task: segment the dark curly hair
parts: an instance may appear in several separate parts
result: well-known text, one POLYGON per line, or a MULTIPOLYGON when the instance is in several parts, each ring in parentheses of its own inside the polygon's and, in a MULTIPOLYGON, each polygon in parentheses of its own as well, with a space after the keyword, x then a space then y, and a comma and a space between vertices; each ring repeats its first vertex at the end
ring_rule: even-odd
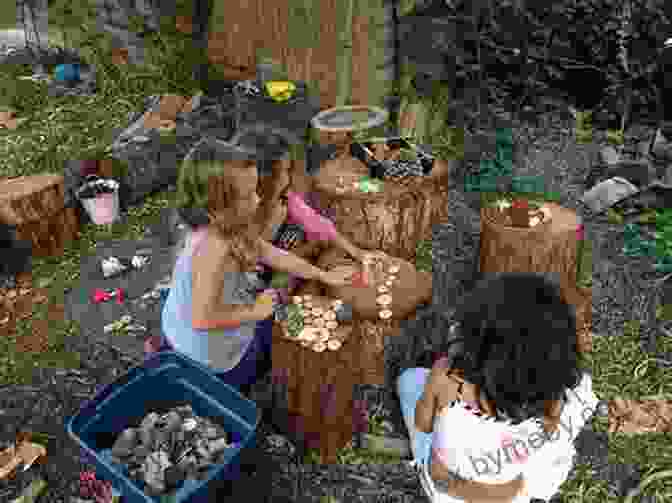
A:
POLYGON ((577 343, 576 318, 572 307, 564 301, 560 289, 546 278, 533 274, 519 274, 507 273, 481 280, 459 305, 455 317, 464 346, 463 353, 455 358, 453 366, 466 381, 476 386, 479 393, 484 392, 487 402, 485 410, 493 411, 497 419, 505 417, 517 424, 527 419, 545 417, 551 424, 550 429, 557 428, 563 398, 567 389, 576 387, 582 379, 577 343))

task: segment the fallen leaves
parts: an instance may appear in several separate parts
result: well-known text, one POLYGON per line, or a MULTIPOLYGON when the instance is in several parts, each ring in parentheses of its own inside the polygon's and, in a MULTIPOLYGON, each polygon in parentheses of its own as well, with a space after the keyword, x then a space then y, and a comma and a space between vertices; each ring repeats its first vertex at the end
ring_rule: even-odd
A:
POLYGON ((672 433, 672 400, 655 400, 641 401, 625 399, 618 397, 609 402, 609 432, 631 435, 650 433, 672 433))
POLYGON ((63 304, 49 303, 47 307, 47 314, 44 319, 38 319, 34 316, 37 305, 42 305, 50 298, 49 293, 46 289, 35 289, 30 286, 30 281, 25 278, 17 278, 18 288, 4 291, 0 290, 0 337, 10 336, 15 338, 16 350, 22 353, 43 353, 48 351, 50 346, 50 336, 54 320, 64 318, 64 308, 63 304), (28 330, 17 330, 17 325, 20 320, 29 320, 30 326, 28 330))

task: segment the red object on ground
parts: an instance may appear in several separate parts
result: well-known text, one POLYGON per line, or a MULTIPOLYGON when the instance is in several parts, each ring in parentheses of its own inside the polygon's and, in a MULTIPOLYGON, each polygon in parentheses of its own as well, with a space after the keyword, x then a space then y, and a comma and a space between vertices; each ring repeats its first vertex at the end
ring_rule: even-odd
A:
POLYGON ((93 298, 93 302, 97 304, 101 302, 105 302, 111 298, 111 294, 102 290, 98 289, 97 288, 94 292, 93 298))
POLYGON ((515 208, 520 208, 529 209, 529 202, 525 199, 518 199, 513 201, 512 206, 515 208))
POLYGON ((123 304, 124 298, 124 293, 122 289, 118 288, 113 291, 106 291, 99 289, 95 289, 93 297, 93 302, 97 304, 101 302, 105 302, 113 298, 116 298, 118 304, 123 304))

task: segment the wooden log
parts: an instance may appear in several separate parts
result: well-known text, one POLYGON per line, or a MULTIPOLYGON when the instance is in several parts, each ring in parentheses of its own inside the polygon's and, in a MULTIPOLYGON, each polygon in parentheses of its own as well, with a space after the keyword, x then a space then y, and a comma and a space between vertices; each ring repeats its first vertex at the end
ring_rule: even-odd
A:
POLYGON ((563 284, 576 286, 578 260, 578 248, 577 229, 581 223, 579 216, 574 211, 560 206, 554 203, 545 204, 551 212, 551 220, 530 228, 518 228, 507 225, 503 214, 495 207, 481 208, 481 236, 480 269, 481 273, 528 272, 559 275, 556 280, 563 284))
POLYGON ((432 226, 436 221, 437 210, 441 207, 436 201, 446 197, 444 193, 439 192, 437 180, 429 177, 420 177, 397 180, 387 179, 383 181, 382 191, 375 193, 364 193, 352 185, 359 182, 360 178, 369 174, 366 166, 358 160, 350 156, 323 162, 319 172, 314 178, 314 189, 321 207, 330 209, 334 213, 337 229, 359 247, 369 250, 377 250, 414 262, 418 242, 432 238, 432 226))
POLYGON ((575 307, 577 322, 577 342, 580 353, 592 351, 592 290, 579 288, 576 283, 578 262, 579 241, 576 230, 581 224, 581 219, 574 211, 563 207, 555 203, 545 203, 552 215, 549 221, 530 228, 509 227, 498 208, 487 207, 481 209, 481 237, 480 270, 482 274, 511 272, 524 273, 528 272, 547 275, 550 279, 559 283, 564 300, 575 307))
POLYGON ((44 174, 32 176, 24 176, 8 179, 0 180, 0 221, 16 226, 17 236, 20 240, 31 241, 33 248, 33 256, 55 256, 62 253, 65 245, 72 240, 77 238, 79 230, 79 222, 74 208, 64 208, 64 178, 60 175, 44 174))
MULTIPOLYGON (((358 349, 352 342, 349 334, 353 328, 348 328, 348 334, 339 350, 316 352, 294 340, 289 340, 284 334, 281 324, 276 323, 274 327, 272 357, 274 372, 285 368, 287 377, 287 402, 289 413, 299 416, 303 435, 308 438, 317 438, 322 462, 331 463, 336 461, 336 452, 352 440, 353 430, 353 415, 352 411, 354 387, 357 383, 358 374, 352 368, 353 355, 358 349)), ((313 303, 319 303, 319 298, 314 298, 313 303)))

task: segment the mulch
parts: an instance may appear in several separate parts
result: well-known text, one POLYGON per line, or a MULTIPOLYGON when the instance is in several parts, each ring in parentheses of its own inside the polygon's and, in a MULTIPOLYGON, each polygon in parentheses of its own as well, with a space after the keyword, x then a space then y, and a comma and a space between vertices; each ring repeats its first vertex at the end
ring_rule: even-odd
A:
MULTIPOLYGON (((67 502, 79 473, 85 466, 76 443, 66 435, 65 426, 68 417, 77 412, 81 404, 99 389, 142 361, 142 345, 125 343, 123 337, 101 335, 101 314, 100 310, 82 309, 89 314, 82 316, 83 332, 70 340, 70 350, 80 353, 83 368, 75 370, 52 370, 36 369, 32 385, 0 388, 0 442, 11 442, 19 425, 55 436, 45 464, 32 468, 10 480, 0 481, 0 500, 14 497, 36 476, 45 477, 49 484, 48 501, 67 502)), ((245 495, 244 488, 262 487, 261 481, 268 481, 268 501, 315 501, 330 492, 342 501, 425 501, 413 470, 405 464, 365 466, 302 466, 298 471, 288 456, 275 454, 266 439, 273 430, 263 422, 258 435, 264 465, 235 485, 245 495)), ((435 271, 434 307, 449 317, 456 298, 469 289, 477 276, 479 217, 470 194, 461 193, 459 183, 453 180, 449 195, 450 222, 435 229, 434 265, 435 271)), ((527 152, 528 161, 521 164, 526 170, 549 176, 558 181, 562 199, 560 204, 582 211, 578 198, 582 192, 581 183, 592 155, 585 146, 570 147, 569 137, 554 129, 556 144, 539 148, 554 153, 552 160, 534 152, 527 152)), ((578 462, 588 462, 595 470, 594 480, 608 480, 613 491, 618 492, 622 474, 607 462, 608 437, 587 427, 577 440, 578 462)), ((624 287, 623 280, 614 281, 615 275, 609 272, 609 285, 598 273, 594 281, 601 293, 594 298, 594 306, 606 298, 611 302, 607 308, 594 314, 593 321, 596 327, 608 326, 609 330, 616 331, 601 317, 612 311, 627 313, 627 306, 620 305, 615 293, 624 287)), ((36 288, 30 296, 17 296, 16 310, 25 312, 41 291, 36 288)), ((587 225, 588 237, 596 228, 595 234, 620 231, 596 221, 587 225)), ((40 326, 30 338, 20 342, 25 348, 40 349, 40 326)), ((403 435, 403 425, 393 405, 388 403, 391 421, 403 435)), ((608 259, 617 268, 627 268, 615 249, 608 259)), ((606 238, 597 241, 597 256, 612 242, 606 238)), ((390 398, 375 398, 377 390, 364 390, 373 402, 390 398)), ((153 281, 162 271, 157 270, 147 274, 153 281)), ((6 327, 14 326, 16 315, 11 315, 6 327)), ((118 312, 102 313, 103 318, 116 317, 118 312)), ((96 259, 110 251, 104 249, 98 252, 96 259)), ((141 291, 152 282, 146 279, 141 291)), ((6 316, 0 309, 0 322, 6 316)), ((427 350, 418 346, 417 352, 427 350)), ((108 309, 116 309, 113 302, 108 309)))
POLYGON ((23 353, 42 353, 49 350, 49 333, 51 320, 63 319, 64 313, 64 305, 56 303, 51 299, 48 289, 34 287, 31 274, 22 274, 16 281, 16 288, 0 289, 0 337, 6 337, 11 336, 16 337, 15 345, 18 352, 23 353), (38 304, 47 305, 47 316, 42 319, 31 319, 32 315, 38 304), (30 319, 31 330, 17 333, 17 322, 30 319))

